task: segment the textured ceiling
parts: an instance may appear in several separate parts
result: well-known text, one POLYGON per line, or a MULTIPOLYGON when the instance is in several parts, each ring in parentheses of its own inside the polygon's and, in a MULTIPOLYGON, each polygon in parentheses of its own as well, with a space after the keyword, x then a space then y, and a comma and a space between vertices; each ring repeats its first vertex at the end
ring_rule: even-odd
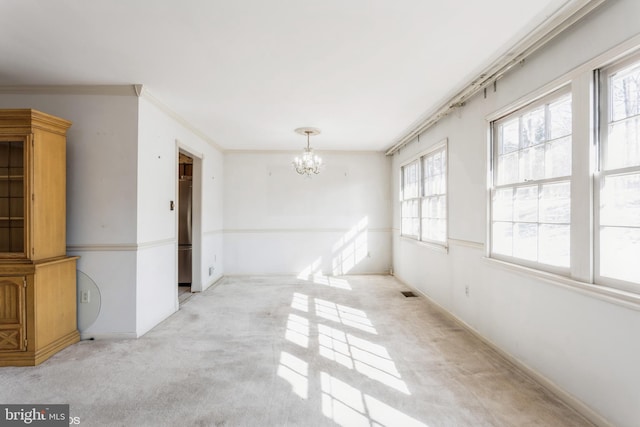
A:
POLYGON ((441 0, 196 0, 164 1, 142 0, 0 0, 0 85, 83 85, 142 84, 151 94, 225 149, 280 150, 298 149, 305 145, 305 138, 292 132, 300 126, 314 126, 323 131, 311 141, 316 150, 385 150, 428 113, 476 76, 480 71, 569 0, 441 0))

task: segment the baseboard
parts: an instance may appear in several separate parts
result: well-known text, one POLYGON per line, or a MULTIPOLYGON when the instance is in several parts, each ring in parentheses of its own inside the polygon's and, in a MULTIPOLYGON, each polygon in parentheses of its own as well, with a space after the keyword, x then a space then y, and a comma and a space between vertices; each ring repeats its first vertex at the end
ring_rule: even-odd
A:
MULTIPOLYGON (((301 275, 300 272, 295 273, 293 272, 285 272, 283 273, 225 273, 223 277, 288 277, 297 278, 301 275)), ((386 276, 390 275, 388 269, 387 271, 363 272, 342 274, 338 275, 328 274, 323 274, 318 277, 338 277, 361 276, 386 276)), ((309 278, 313 278, 315 275, 309 275, 309 278)), ((302 280, 308 280, 306 279, 299 279, 302 280)))
POLYGON ((226 275, 221 275, 216 278, 215 278, 206 284, 206 285, 202 290, 202 292, 206 291, 208 289, 216 286, 219 285, 226 275))
POLYGON ((516 367, 526 375, 549 391, 569 407, 573 409, 593 424, 599 427, 614 427, 611 423, 584 403, 563 389, 548 378, 510 354, 481 334, 463 320, 443 307, 422 291, 410 285, 400 277, 396 275, 394 277, 405 286, 413 290, 421 295, 440 310, 447 317, 458 324, 489 347, 507 362, 516 367))
POLYGON ((102 333, 80 332, 80 341, 89 340, 98 340, 129 339, 134 339, 139 338, 135 332, 124 332, 106 333, 102 333))

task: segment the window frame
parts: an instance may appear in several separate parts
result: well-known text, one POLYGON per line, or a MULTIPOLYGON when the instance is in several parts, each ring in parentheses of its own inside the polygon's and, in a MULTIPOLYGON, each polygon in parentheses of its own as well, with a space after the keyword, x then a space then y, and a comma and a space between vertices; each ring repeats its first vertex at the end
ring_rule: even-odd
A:
MULTIPOLYGON (((574 176, 573 170, 574 162, 573 148, 575 144, 575 121, 573 117, 575 102, 571 81, 566 81, 549 90, 529 99, 512 108, 506 110, 496 117, 489 120, 489 144, 488 193, 487 210, 488 214, 487 229, 487 256, 494 259, 564 276, 571 276, 573 244, 571 239, 574 232, 572 225, 574 207, 573 198, 569 197, 570 210, 568 223, 560 224, 569 226, 569 265, 565 267, 494 252, 494 241, 493 237, 494 223, 503 221, 494 220, 494 214, 493 201, 496 191, 510 188, 514 191, 520 188, 537 186, 539 194, 541 186, 556 183, 568 183, 572 193, 574 176), (500 125, 517 119, 521 123, 522 117, 540 108, 541 106, 545 106, 545 135, 543 141, 530 147, 549 143, 567 137, 571 137, 571 169, 569 174, 550 178, 528 178, 507 183, 498 183, 499 163, 498 145, 500 140, 498 136, 498 129, 500 125), (548 111, 548 106, 568 95, 570 96, 571 109, 572 113, 571 133, 555 138, 549 138, 550 129, 548 111)), ((555 223, 543 222, 539 218, 530 224, 537 224, 539 231, 540 225, 555 223)), ((523 223, 529 222, 511 220, 510 224, 523 223)), ((514 153, 518 153, 524 149, 519 147, 514 153)), ((539 233, 537 239, 536 247, 539 247, 539 233)), ((519 133, 522 131, 520 124, 518 128, 519 133)), ((522 138, 518 135, 518 142, 522 138)))
POLYGON ((419 158, 421 167, 420 210, 420 241, 438 245, 446 246, 448 239, 448 163, 447 142, 441 142, 433 147, 419 158), (440 184, 444 192, 440 192, 427 195, 424 184, 426 180, 425 175, 425 169, 424 165, 426 160, 431 157, 435 158, 438 153, 445 156, 444 164, 444 172, 440 175, 444 180, 444 184, 440 184), (424 232, 425 228, 423 222, 425 219, 438 220, 444 220, 445 224, 444 231, 444 240, 439 240, 435 239, 425 238, 424 232), (422 208, 425 201, 444 197, 444 218, 425 216, 422 208))
POLYGON ((400 217, 401 221, 400 228, 400 235, 403 237, 419 240, 421 232, 420 223, 420 201, 421 187, 420 158, 415 158, 400 166, 400 181, 401 185, 400 190, 400 217), (405 230, 404 225, 405 221, 404 210, 405 203, 409 202, 414 202, 418 204, 417 213, 418 229, 416 234, 408 234, 405 230), (406 193, 405 188, 406 184, 405 180, 406 176, 405 172, 405 168, 413 165, 417 165, 416 192, 415 196, 406 197, 406 193))
POLYGON ((415 155, 400 165, 400 236, 407 239, 429 246, 445 248, 448 248, 449 233, 449 167, 448 138, 444 139, 415 155), (434 197, 444 197, 445 199, 445 235, 443 241, 423 238, 423 216, 422 207, 424 200, 434 197), (424 159, 438 152, 443 152, 445 156, 444 169, 444 193, 439 193, 436 195, 429 195, 425 196, 424 181, 424 159), (403 228, 404 217, 402 211, 404 202, 416 200, 418 207, 418 228, 417 235, 406 234, 403 228), (417 197, 405 198, 405 192, 404 171, 406 167, 415 163, 418 167, 418 182, 417 197))
POLYGON ((597 116, 594 121, 597 135, 597 148, 595 154, 596 158, 594 170, 593 203, 594 222, 592 231, 594 240, 593 263, 593 284, 605 286, 624 291, 640 294, 640 283, 633 282, 618 278, 601 275, 601 212, 600 205, 602 198, 602 186, 605 179, 609 177, 640 173, 640 164, 633 166, 627 166, 605 169, 610 120, 613 106, 610 100, 610 78, 618 72, 634 65, 640 66, 640 52, 624 56, 618 60, 602 66, 594 70, 594 80, 595 84, 594 93, 597 116))
POLYGON ((526 277, 534 277, 559 286, 568 287, 596 298, 622 306, 637 309, 640 305, 640 284, 596 277, 597 248, 595 241, 599 204, 597 187, 600 157, 601 93, 599 84, 601 71, 611 67, 635 62, 634 58, 640 59, 640 34, 596 56, 579 66, 485 115, 486 131, 486 197, 485 260, 495 267, 518 273, 526 277), (495 258, 491 253, 491 190, 493 183, 493 147, 492 122, 528 105, 566 85, 570 86, 572 95, 572 132, 571 235, 570 271, 569 275, 495 258))

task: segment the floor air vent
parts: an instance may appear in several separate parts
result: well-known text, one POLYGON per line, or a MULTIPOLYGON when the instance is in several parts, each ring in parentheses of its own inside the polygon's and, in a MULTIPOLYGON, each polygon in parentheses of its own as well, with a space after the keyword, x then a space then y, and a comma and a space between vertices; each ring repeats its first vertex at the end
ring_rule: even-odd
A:
POLYGON ((401 293, 406 297, 417 297, 417 296, 414 292, 410 291, 402 291, 401 293))

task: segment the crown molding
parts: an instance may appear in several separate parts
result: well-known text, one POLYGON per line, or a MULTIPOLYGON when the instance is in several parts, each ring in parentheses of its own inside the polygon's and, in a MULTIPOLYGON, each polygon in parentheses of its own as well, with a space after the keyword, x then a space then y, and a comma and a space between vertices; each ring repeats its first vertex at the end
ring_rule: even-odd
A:
POLYGON ((5 94, 49 94, 72 95, 99 95, 122 96, 137 96, 137 87, 142 85, 25 85, 23 86, 0 86, 0 93, 5 94))
POLYGON ((193 125, 178 113, 173 110, 161 101, 142 85, 135 85, 135 88, 137 96, 146 100, 151 103, 171 118, 200 138, 217 150, 222 153, 226 152, 217 142, 193 125))
POLYGON ((0 86, 0 94, 33 94, 84 95, 130 96, 140 98, 144 98, 154 105, 167 115, 197 136, 219 151, 224 152, 225 150, 211 138, 194 126, 183 117, 170 108, 156 97, 142 84, 128 84, 126 85, 44 85, 0 86))
MULTIPOLYGON (((242 149, 228 149, 223 152, 226 154, 245 154, 249 155, 254 154, 273 154, 271 155, 284 154, 288 155, 295 154, 299 154, 302 149, 297 150, 291 149, 272 150, 242 149)), ((325 150, 313 148, 315 153, 326 155, 343 155, 347 154, 362 155, 376 155, 385 154, 383 150, 375 151, 377 150, 325 150)))

